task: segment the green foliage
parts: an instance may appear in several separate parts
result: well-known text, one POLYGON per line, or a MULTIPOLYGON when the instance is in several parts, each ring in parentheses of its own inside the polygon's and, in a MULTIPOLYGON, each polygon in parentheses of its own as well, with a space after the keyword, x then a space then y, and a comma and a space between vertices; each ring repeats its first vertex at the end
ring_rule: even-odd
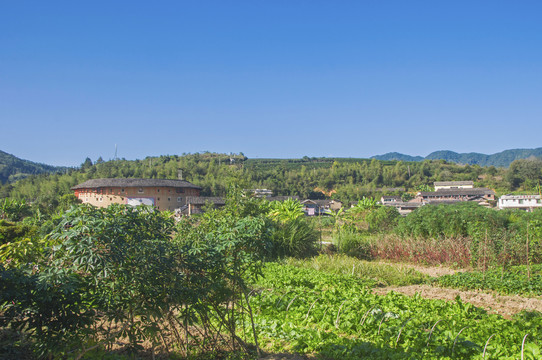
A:
POLYGON ((340 254, 331 256, 322 254, 318 256, 306 259, 300 259, 290 258, 283 260, 284 264, 309 269, 313 269, 318 271, 332 274, 356 276, 361 279, 374 279, 379 285, 390 286, 403 286, 424 283, 428 279, 424 275, 416 271, 411 268, 400 265, 392 265, 360 260, 356 258, 340 254))
POLYGON ((202 196, 226 196, 231 182, 238 182, 244 188, 266 188, 271 190, 277 195, 296 195, 302 198, 324 198, 330 196, 345 203, 359 199, 363 196, 377 198, 391 193, 401 195, 397 188, 401 187, 410 190, 421 184, 427 184, 443 178, 450 180, 471 180, 483 176, 479 185, 510 191, 509 183, 504 179, 505 169, 466 167, 437 160, 420 162, 384 161, 361 159, 329 158, 292 159, 285 160, 273 159, 247 159, 240 155, 208 153, 197 153, 180 156, 170 156, 150 157, 136 161, 118 160, 99 162, 85 161, 85 165, 77 170, 73 169, 64 174, 38 175, 27 178, 0 189, 0 197, 7 196, 14 198, 27 200, 40 205, 44 214, 54 214, 60 196, 72 193, 70 188, 88 179, 113 177, 120 178, 152 178, 177 179, 179 169, 183 170, 183 178, 203 188, 202 196))
POLYGON ((335 232, 333 239, 333 241, 336 245, 339 252, 342 254, 360 259, 368 260, 372 259, 371 246, 370 238, 356 230, 345 228, 346 229, 341 229, 335 232))
POLYGON ((287 256, 302 257, 310 256, 315 254, 317 250, 318 233, 313 224, 310 220, 305 218, 302 205, 298 200, 290 199, 282 201, 261 202, 261 208, 269 220, 267 234, 271 245, 270 254, 271 258, 279 258, 287 256))
MULTIPOLYGON (((125 348, 131 352, 139 351, 144 343, 168 347, 163 335, 167 333, 175 338, 169 339, 183 347, 187 356, 190 345, 197 349, 212 348, 225 338, 230 338, 238 347, 236 318, 246 309, 247 279, 253 281, 259 272, 263 257, 267 254, 265 236, 266 217, 262 216, 235 217, 233 208, 228 208, 228 212, 213 211, 198 220, 187 219, 178 224, 178 233, 174 235, 175 226, 169 214, 158 212, 148 207, 135 208, 117 205, 104 209, 80 205, 66 212, 47 240, 39 241, 22 240, 1 249, 0 288, 0 325, 22 331, 34 342, 38 355, 52 354, 58 357, 71 353, 74 358, 93 348, 104 349, 115 343, 124 342, 125 348), (194 344, 196 337, 190 333, 197 324, 198 329, 205 329, 205 342, 194 344)), ((249 209, 251 206, 238 206, 237 209, 249 209)))
POLYGON ((376 199, 372 198, 369 198, 364 196, 347 211, 348 212, 354 214, 363 212, 367 210, 371 210, 379 206, 376 199))
POLYGON ((33 239, 27 238, 13 241, 0 245, 0 261, 5 264, 6 268, 19 267, 29 263, 36 264, 41 261, 45 254, 45 250, 52 242, 48 239, 41 239, 37 238, 33 239))
POLYGON ((268 351, 292 351, 304 353, 316 353, 325 358, 357 359, 361 358, 380 359, 480 359, 485 345, 490 336, 496 333, 486 349, 487 353, 491 358, 508 359, 520 358, 523 336, 530 333, 524 355, 535 359, 540 353, 540 346, 536 340, 542 333, 542 317, 536 313, 524 313, 511 320, 507 320, 498 315, 488 314, 483 310, 462 302, 459 298, 451 302, 424 299, 420 296, 408 297, 391 292, 384 296, 375 295, 367 288, 372 286, 369 280, 346 275, 332 275, 316 270, 273 264, 269 264, 264 271, 265 276, 259 283, 262 293, 252 298, 253 307, 257 309, 255 320, 262 342, 266 342, 268 351))
POLYGON ((4 220, 0 220, 0 245, 6 244, 11 242, 15 242, 24 238, 28 238, 33 236, 37 230, 34 226, 22 223, 23 222, 15 222, 4 220))
POLYGON ((303 207, 301 203, 297 200, 292 199, 288 199, 284 201, 272 201, 268 203, 269 211, 268 216, 273 220, 280 223, 292 222, 304 216, 303 207))
POLYGON ((368 224, 370 232, 389 232, 393 230, 396 224, 400 217, 398 210, 394 207, 388 206, 382 206, 370 212, 366 216, 366 220, 368 224))
POLYGON ((291 256, 300 258, 314 255, 317 250, 318 233, 311 224, 304 217, 299 217, 292 220, 274 223, 275 224, 270 229, 270 238, 272 245, 272 258, 278 258, 286 256, 291 256))
POLYGON ((530 158, 517 160, 512 162, 509 169, 506 174, 506 179, 513 190, 521 189, 531 191, 535 191, 535 190, 542 180, 542 159, 538 158, 530 158))
POLYGON ((531 273, 529 277, 526 266, 516 266, 508 268, 494 268, 484 272, 480 271, 464 272, 459 272, 453 275, 447 275, 434 279, 433 282, 439 286, 470 290, 490 290, 500 294, 511 295, 542 296, 542 265, 535 265, 529 270, 531 273))
POLYGON ((25 217, 31 215, 30 206, 23 200, 19 201, 12 199, 7 198, 0 202, 0 219, 5 220, 16 221, 20 221, 25 217))
POLYGON ((499 212, 483 207, 471 202, 463 202, 451 205, 445 204, 424 206, 419 208, 406 217, 400 219, 397 230, 400 235, 418 237, 433 237, 437 238, 450 237, 475 236, 479 231, 479 225, 489 230, 497 228, 502 229, 506 228, 507 222, 507 214, 504 212, 499 212))
POLYGON ((10 154, 4 152, 0 150, 0 185, 16 181, 32 175, 43 173, 52 173, 68 169, 64 167, 58 167, 42 164, 20 159, 10 154))

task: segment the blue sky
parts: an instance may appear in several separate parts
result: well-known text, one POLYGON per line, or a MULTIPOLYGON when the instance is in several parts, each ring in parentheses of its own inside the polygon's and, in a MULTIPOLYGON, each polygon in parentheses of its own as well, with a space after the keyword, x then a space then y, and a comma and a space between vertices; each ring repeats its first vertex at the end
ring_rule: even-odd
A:
POLYGON ((149 156, 207 151, 243 153, 249 157, 297 157, 308 156, 367 157, 392 151, 424 156, 437 149, 492 154, 509 148, 533 148, 542 146, 542 1, 321 1, 317 0, 183 1, 4 1, 0 1, 0 149, 22 158, 50 164, 77 166, 87 157, 112 159, 117 144, 119 158, 135 159, 149 156))

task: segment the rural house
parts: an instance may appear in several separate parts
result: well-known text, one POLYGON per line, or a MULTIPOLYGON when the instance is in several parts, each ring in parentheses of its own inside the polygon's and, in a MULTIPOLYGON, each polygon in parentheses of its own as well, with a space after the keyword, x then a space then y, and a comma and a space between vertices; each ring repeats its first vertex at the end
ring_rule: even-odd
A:
POLYGON ((473 189, 474 185, 473 181, 443 181, 441 182, 434 182, 434 187, 436 192, 437 191, 445 189, 473 189))
POLYGON ((124 179, 112 178, 107 178, 103 179, 92 179, 70 188, 74 191, 75 196, 83 202, 89 204, 99 207, 107 207, 112 204, 126 204, 134 206, 145 204, 146 205, 154 205, 160 210, 174 210, 186 205, 186 198, 190 196, 199 196, 201 188, 187 181, 182 180, 164 179, 146 179, 128 178, 124 179))
POLYGON ((431 203, 440 202, 474 201, 480 203, 495 200, 495 193, 493 190, 485 188, 458 188, 454 189, 439 189, 438 191, 430 192, 418 192, 415 198, 410 201, 417 202, 431 203))
POLYGON ((225 205, 225 200, 220 197, 209 197, 191 196, 186 198, 186 206, 182 208, 182 214, 192 215, 195 214, 200 214, 205 212, 205 208, 208 207, 216 208, 221 207, 225 205))
POLYGON ((504 195, 499 198, 498 203, 498 209, 518 209, 527 211, 532 212, 536 208, 542 208, 542 197, 539 195, 504 195))

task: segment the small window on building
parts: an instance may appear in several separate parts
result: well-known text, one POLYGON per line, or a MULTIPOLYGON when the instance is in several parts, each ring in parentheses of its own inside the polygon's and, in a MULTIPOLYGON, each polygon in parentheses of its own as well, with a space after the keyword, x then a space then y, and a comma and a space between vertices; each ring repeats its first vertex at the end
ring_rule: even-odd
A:
POLYGON ((184 193, 184 189, 182 188, 177 188, 176 191, 176 193, 184 193))
POLYGON ((171 201, 171 198, 168 197, 168 201, 171 201))
POLYGON ((160 189, 157 189, 158 194, 160 191, 160 189))
POLYGON ((524 200, 523 202, 523 199, 520 199, 519 202, 519 204, 523 204, 524 200))
POLYGON ((177 197, 177 202, 181 202, 182 201, 182 197, 177 197))
POLYGON ((121 197, 121 200, 124 200, 124 197, 121 197))
POLYGON ((159 198, 158 196, 157 201, 160 201, 160 197, 159 198))
POLYGON ((144 192, 143 188, 139 188, 138 191, 138 193, 143 193, 144 192))
POLYGON ((103 198, 101 196, 99 199, 99 202, 102 202, 103 200, 103 198))
POLYGON ((125 191, 124 187, 123 189, 122 187, 121 192, 124 193, 125 191))

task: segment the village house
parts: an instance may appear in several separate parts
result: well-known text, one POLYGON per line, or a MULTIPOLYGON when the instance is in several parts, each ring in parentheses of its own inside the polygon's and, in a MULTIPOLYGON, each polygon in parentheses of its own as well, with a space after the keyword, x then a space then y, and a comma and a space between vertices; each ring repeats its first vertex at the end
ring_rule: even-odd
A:
POLYGON ((181 213, 184 214, 190 215, 203 213, 206 207, 217 208, 221 207, 225 205, 225 199, 218 197, 209 197, 191 196, 186 198, 186 206, 183 207, 181 213))
POLYGON ((187 197, 200 195, 201 187, 195 185, 183 180, 163 179, 143 179, 129 178, 125 179, 111 178, 104 179, 92 179, 70 188, 74 191, 75 196, 84 203, 93 205, 99 207, 107 207, 112 204, 126 204, 134 206, 141 205, 152 205, 161 210, 174 210, 186 205, 186 201, 187 197))
POLYGON ((415 198, 410 201, 415 202, 432 203, 441 202, 475 201, 479 203, 491 201, 495 201, 495 193, 493 190, 485 188, 458 188, 456 189, 439 189, 438 191, 430 192, 418 192, 415 198))
POLYGON ((383 203, 381 203, 385 206, 391 206, 396 208, 401 216, 405 216, 425 204, 424 202, 419 202, 411 201, 407 202, 399 201, 388 201, 383 203))
POLYGON ((299 196, 267 196, 265 199, 268 201, 280 201, 280 202, 288 200, 299 200, 299 196))
POLYGON ((380 202, 383 205, 385 205, 393 203, 401 202, 402 200, 400 196, 382 196, 380 202))
POLYGON ((315 200, 308 199, 300 202, 303 206, 303 210, 307 216, 313 216, 327 214, 338 211, 342 207, 342 203, 338 201, 334 200, 320 199, 315 200))
POLYGON ((387 206, 391 206, 396 208, 401 216, 405 216, 425 204, 422 202, 412 202, 414 201, 406 202, 402 201, 401 196, 382 196, 380 200, 380 204, 387 206))
POLYGON ((542 208, 542 197, 539 195, 504 195, 499 198, 498 203, 498 209, 518 209, 527 211, 532 212, 536 208, 542 208))
POLYGON ((473 189, 474 185, 473 181, 444 181, 442 182, 434 182, 434 187, 436 192, 437 191, 445 189, 473 189))

